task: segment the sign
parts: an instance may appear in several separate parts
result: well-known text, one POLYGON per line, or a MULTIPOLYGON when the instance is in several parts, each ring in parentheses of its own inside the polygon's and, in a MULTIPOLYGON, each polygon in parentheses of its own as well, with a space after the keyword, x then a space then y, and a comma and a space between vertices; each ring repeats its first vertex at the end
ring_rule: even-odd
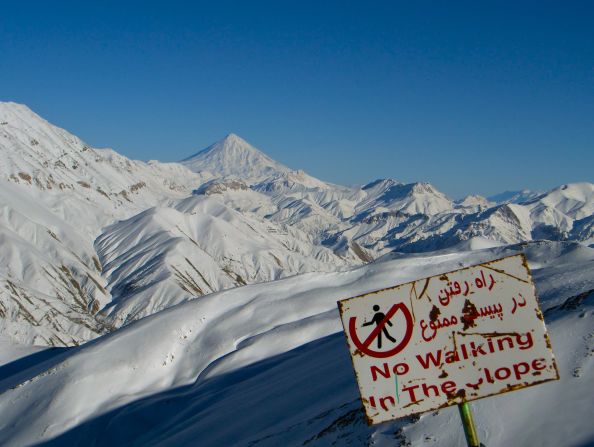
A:
POLYGON ((516 255, 340 301, 339 308, 368 422, 373 424, 523 388, 559 378, 558 372, 529 270, 524 255, 516 255))

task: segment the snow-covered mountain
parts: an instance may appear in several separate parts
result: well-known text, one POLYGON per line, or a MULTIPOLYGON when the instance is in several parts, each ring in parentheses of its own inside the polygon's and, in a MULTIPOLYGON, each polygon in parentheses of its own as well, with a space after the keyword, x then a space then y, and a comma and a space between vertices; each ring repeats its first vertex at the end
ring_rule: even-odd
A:
POLYGON ((173 198, 183 198, 190 194, 194 186, 212 178, 208 173, 195 173, 176 163, 143 162, 131 160, 110 149, 93 149, 77 137, 47 122, 25 106, 13 103, 0 103, 0 178, 19 185, 38 201, 48 204, 57 216, 68 222, 76 222, 77 228, 92 237, 96 237, 103 226, 112 222, 173 198))
MULTIPOLYGON (((218 180, 208 172, 193 173, 181 164, 132 161, 111 150, 94 149, 66 131, 50 124, 23 105, 3 102, 0 106, 0 182, 3 252, 0 279, 3 283, 1 307, 0 333, 20 342, 61 346, 81 343, 120 325, 193 297, 250 282, 267 281, 306 271, 331 271, 361 262, 359 256, 341 257, 328 248, 312 243, 310 236, 297 228, 260 217, 279 210, 269 198, 233 180, 218 180), (227 190, 243 190, 245 197, 232 196, 232 206, 245 205, 237 210, 216 199, 205 200, 204 196, 214 194, 220 199, 220 192, 227 190)), ((220 151, 235 150, 240 146, 238 137, 230 136, 219 147, 220 151)), ((296 172, 298 180, 308 179, 306 174, 296 172)))
POLYGON ((12 103, 0 103, 0 184, 3 249, 0 279, 4 285, 0 310, 7 316, 0 321, 0 333, 22 342, 55 345, 70 345, 82 342, 121 325, 195 297, 239 285, 267 281, 310 271, 334 271, 366 263, 394 251, 415 252, 447 248, 510 244, 534 239, 592 241, 593 185, 589 183, 566 185, 544 194, 523 193, 524 203, 495 204, 477 196, 455 203, 428 183, 403 184, 391 179, 379 179, 358 189, 330 184, 278 163, 233 133, 179 164, 132 161, 112 150, 91 148, 78 138, 42 119, 25 106, 12 103))
POLYGON ((496 204, 513 203, 519 204, 533 199, 537 197, 543 193, 542 191, 534 191, 525 189, 518 191, 507 191, 497 194, 488 197, 487 200, 496 204))
POLYGON ((231 133, 222 140, 191 156, 180 162, 194 172, 208 171, 222 177, 235 177, 251 183, 255 183, 273 176, 289 172, 289 168, 275 161, 257 149, 235 134, 231 133))
POLYGON ((2 243, 2 262, 0 266, 1 308, 4 318, 0 319, 0 333, 20 342, 63 346, 81 343, 110 329, 110 325, 99 316, 99 311, 111 301, 109 286, 103 273, 102 262, 94 246, 94 239, 101 234, 102 228, 120 219, 126 219, 150 207, 187 197, 194 186, 210 178, 207 174, 197 174, 178 164, 147 163, 130 160, 109 149, 93 149, 76 137, 44 120, 25 106, 12 103, 0 103, 0 215, 2 243))
POLYGON ((401 184, 389 179, 387 180, 377 181, 361 188, 367 192, 367 198, 358 204, 359 216, 362 218, 385 212, 397 211, 411 215, 418 214, 432 215, 453 209, 453 202, 429 183, 423 183, 401 184))
POLYGON ((349 262, 326 248, 311 244, 305 235, 293 228, 287 228, 240 213, 210 196, 191 196, 169 207, 151 208, 138 215, 107 227, 95 243, 113 300, 100 312, 117 326, 132 320, 138 319, 183 301, 220 290, 253 283, 275 280, 297 272, 316 271, 341 270, 349 266, 349 262))

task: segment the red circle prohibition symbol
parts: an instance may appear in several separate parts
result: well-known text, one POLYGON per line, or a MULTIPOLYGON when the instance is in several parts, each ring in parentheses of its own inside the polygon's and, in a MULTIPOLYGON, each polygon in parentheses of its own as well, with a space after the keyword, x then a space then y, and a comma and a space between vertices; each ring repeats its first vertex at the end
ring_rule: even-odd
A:
POLYGON ((358 336, 356 330, 356 317, 351 317, 349 321, 349 331, 354 344, 361 352, 369 356, 379 358, 385 358, 390 357, 398 353, 404 349, 410 340, 412 336, 414 322, 411 314, 408 308, 402 303, 397 303, 392 306, 384 318, 369 335, 365 341, 361 341, 358 336), (374 339, 378 337, 385 325, 398 310, 402 311, 406 320, 406 331, 402 341, 393 348, 387 351, 376 351, 369 348, 374 339))

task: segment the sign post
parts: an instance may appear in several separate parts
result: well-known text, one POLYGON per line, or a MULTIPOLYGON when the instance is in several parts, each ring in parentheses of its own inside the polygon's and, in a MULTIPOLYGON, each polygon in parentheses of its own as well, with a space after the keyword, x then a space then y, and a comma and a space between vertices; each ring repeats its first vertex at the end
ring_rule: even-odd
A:
POLYGON ((479 445, 468 402, 473 400, 559 379, 558 372, 527 264, 523 255, 516 255, 346 299, 338 302, 339 309, 368 423, 373 424, 458 404, 469 447, 479 445))
POLYGON ((470 406, 467 402, 458 405, 459 412, 461 417, 464 430, 467 442, 468 447, 480 447, 480 445, 478 437, 474 423, 470 406))

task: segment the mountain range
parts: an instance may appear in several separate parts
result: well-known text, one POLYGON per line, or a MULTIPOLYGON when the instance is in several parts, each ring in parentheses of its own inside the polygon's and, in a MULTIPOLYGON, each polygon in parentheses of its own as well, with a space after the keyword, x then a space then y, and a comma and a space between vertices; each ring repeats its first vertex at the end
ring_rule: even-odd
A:
POLYGON ((381 179, 356 188, 330 184, 278 163, 233 133, 180 163, 143 162, 131 160, 110 149, 93 149, 77 137, 45 121, 25 106, 12 103, 0 103, 0 172, 2 260, 0 274, 2 290, 0 333, 15 341, 41 345, 66 346, 84 342, 108 331, 194 297, 237 286, 273 280, 301 273, 346 270, 396 252, 411 253, 443 249, 486 247, 536 240, 577 241, 587 245, 594 244, 594 185, 587 183, 566 184, 542 194, 504 192, 499 203, 474 195, 456 203, 427 182, 404 184, 392 179, 381 179))
MULTIPOLYGON (((455 442, 456 433, 445 430, 443 437, 423 441, 426 424, 410 419, 383 432, 366 428, 358 412, 356 391, 347 372, 330 381, 334 365, 348 363, 348 355, 336 353, 341 342, 335 300, 517 252, 526 252, 560 347, 562 364, 573 370, 576 400, 592 381, 591 292, 594 288, 594 183, 569 183, 547 191, 509 191, 487 198, 475 195, 454 201, 427 182, 405 184, 393 179, 378 179, 359 187, 335 185, 282 165, 234 134, 177 163, 133 161, 111 149, 92 148, 76 136, 47 122, 24 105, 0 102, 0 346, 0 408, 5 417, 0 428, 0 444, 13 445, 188 445, 200 433, 206 445, 332 445, 344 438, 353 446, 378 438, 379 445, 397 442, 455 442), (263 405, 266 414, 239 415, 239 410, 249 413, 250 398, 263 405), (227 412, 234 414, 235 424, 216 419, 227 412), (570 324, 576 328, 576 337, 565 335, 570 324), (301 414, 289 411, 285 404, 300 407, 301 414), (287 393, 282 376, 295 388, 287 393), (229 385, 235 395, 221 395, 229 385), (221 413, 209 413, 214 405, 221 413)), ((519 425, 507 434, 490 434, 493 445, 506 445, 522 433, 519 425)), ((589 402, 580 402, 560 420, 568 424, 569 416, 594 410, 589 402)), ((557 391, 534 399, 542 405, 554 403, 564 393, 557 391)), ((594 433, 577 420, 585 441, 594 440, 594 433)), ((559 439, 553 424, 546 431, 555 441, 559 439)), ((497 418, 497 410, 484 405, 486 413, 497 418)), ((450 419, 437 417, 443 426, 450 419)))

